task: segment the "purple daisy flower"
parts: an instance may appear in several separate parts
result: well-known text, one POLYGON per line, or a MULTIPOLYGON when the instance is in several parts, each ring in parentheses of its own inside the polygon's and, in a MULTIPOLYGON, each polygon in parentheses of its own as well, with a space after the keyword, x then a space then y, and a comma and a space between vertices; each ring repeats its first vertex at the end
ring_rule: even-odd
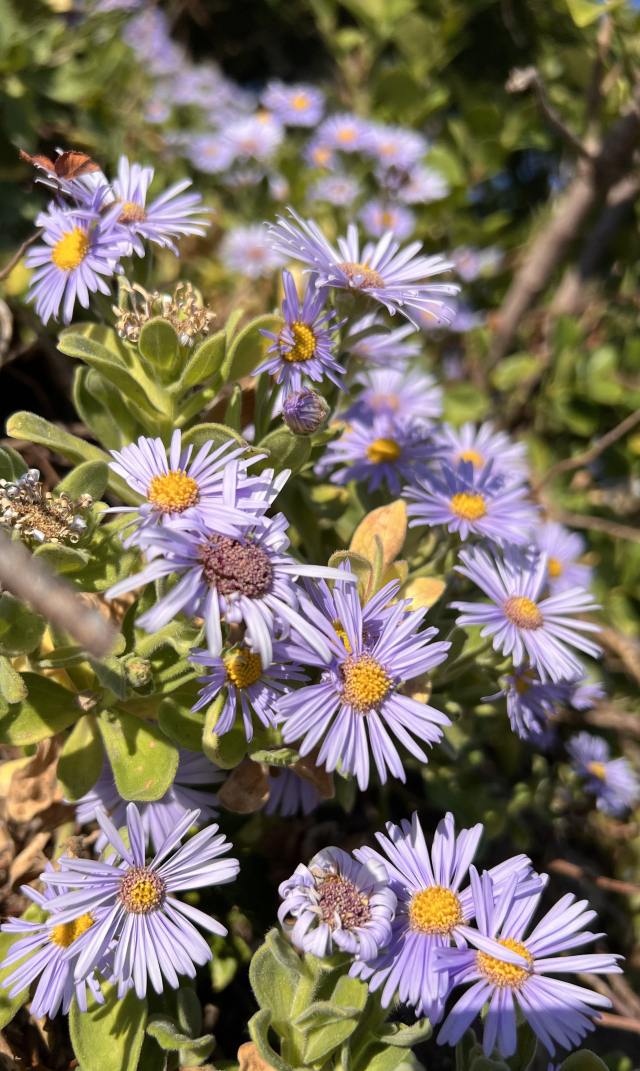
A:
MULTIPOLYGON (((154 851, 159 851, 160 847, 186 813, 199 809, 199 825, 207 824, 217 815, 217 796, 201 789, 206 785, 220 784, 225 778, 225 774, 201 753, 188 751, 179 747, 179 762, 174 781, 164 796, 155 801, 138 804, 141 819, 147 843, 151 843, 154 851)), ((76 803, 76 821, 82 825, 95 820, 98 809, 107 812, 117 829, 125 824, 127 803, 119 794, 109 760, 105 758, 100 776, 95 786, 76 803)), ((103 831, 95 844, 95 850, 99 852, 108 845, 108 836, 103 831)))
POLYGON ((284 423, 296 434, 310 434, 320 429, 328 417, 330 410, 328 405, 324 398, 308 388, 303 388, 288 395, 285 399, 282 406, 282 415, 284 423))
POLYGON ((288 258, 275 249, 268 239, 267 228, 262 224, 249 224, 251 225, 234 228, 227 233, 222 243, 221 254, 224 265, 229 271, 236 271, 254 280, 263 277, 270 277, 276 269, 282 266, 288 258))
POLYGON ((62 306, 62 320, 67 324, 72 319, 76 298, 84 309, 89 306, 89 293, 100 292, 108 297, 112 292, 104 277, 111 277, 118 269, 126 238, 122 229, 117 222, 117 210, 112 209, 100 218, 97 211, 103 200, 105 187, 100 187, 94 200, 95 213, 82 209, 64 210, 52 203, 47 211, 40 213, 36 219, 36 226, 44 229, 43 242, 32 247, 26 256, 25 267, 36 269, 32 277, 28 300, 34 300, 37 314, 45 325, 51 317, 57 320, 62 306))
POLYGON ((582 711, 590 709, 599 701, 606 698, 606 693, 602 685, 598 682, 589 681, 585 674, 570 681, 563 682, 563 702, 572 706, 575 710, 582 711))
POLYGON ((322 656, 329 657, 329 651, 324 641, 297 611, 299 590, 294 583, 298 576, 322 576, 332 579, 345 579, 337 569, 296 562, 286 551, 290 543, 286 533, 289 523, 281 513, 262 522, 240 540, 209 530, 205 532, 158 526, 146 533, 147 567, 109 588, 108 597, 113 598, 159 578, 177 573, 180 581, 150 609, 138 619, 138 625, 151 633, 158 631, 179 612, 204 616, 209 653, 216 656, 221 655, 223 645, 221 623, 222 618, 229 624, 245 624, 247 641, 252 651, 259 654, 265 667, 273 662, 273 639, 276 629, 288 629, 291 625, 303 633, 308 644, 322 656))
POLYGON ((609 816, 618 817, 637 804, 640 799, 640 781, 625 757, 611 760, 609 746, 603 738, 586 732, 581 732, 572 736, 567 746, 567 750, 572 760, 572 769, 586 780, 584 791, 597 797, 596 807, 609 816))
POLYGON ((172 239, 184 235, 205 235, 209 221, 202 219, 202 197, 198 194, 181 195, 191 184, 191 180, 184 180, 173 185, 147 206, 147 194, 154 175, 154 169, 136 164, 131 165, 125 156, 120 156, 118 177, 112 184, 116 201, 120 203, 120 212, 116 220, 125 230, 131 241, 131 245, 126 255, 130 255, 132 248, 140 258, 146 254, 141 238, 151 241, 178 253, 172 239))
POLYGON ((488 1001, 489 1006, 484 1025, 483 1047, 486 1055, 490 1057, 496 1043, 503 1059, 513 1055, 517 1044, 516 1017, 518 1008, 553 1057, 556 1044, 567 1050, 577 1045, 586 1033, 594 1029, 592 1009, 610 1007, 610 1000, 592 991, 547 975, 588 972, 599 974, 622 973, 616 961, 621 957, 605 954, 557 955, 603 936, 582 930, 595 918, 595 912, 586 910, 587 901, 576 901, 572 894, 565 895, 541 920, 529 936, 524 936, 542 894, 548 875, 542 875, 542 888, 534 888, 524 900, 519 893, 516 875, 499 888, 487 871, 480 877, 472 866, 471 879, 477 929, 464 925, 460 933, 474 948, 443 949, 439 954, 436 969, 447 971, 454 987, 471 981, 472 986, 451 1010, 438 1036, 438 1043, 455 1045, 488 1001))
POLYGON ((404 341, 409 336, 417 339, 413 325, 407 324, 389 331, 384 325, 377 323, 377 313, 371 313, 360 319, 353 327, 345 343, 345 347, 353 356, 357 356, 367 364, 385 368, 389 367, 405 370, 407 365, 422 353, 422 347, 419 341, 409 342, 404 341))
POLYGON ((535 543, 540 551, 547 555, 547 582, 551 593, 555 595, 576 587, 590 588, 593 572, 589 566, 582 564, 577 560, 586 552, 586 542, 579 533, 569 531, 557 522, 547 521, 538 526, 534 531, 535 543))
MULTIPOLYGON (((353 852, 363 864, 375 859, 385 865, 389 874, 391 887, 397 898, 397 908, 388 949, 380 953, 375 960, 355 965, 349 973, 368 982, 371 992, 382 988, 381 1004, 387 1008, 395 997, 414 1006, 417 1014, 427 1016, 432 1024, 441 1020, 450 988, 447 975, 433 970, 438 949, 465 942, 459 930, 473 918, 474 906, 471 888, 460 890, 477 850, 483 830, 482 824, 460 831, 456 838, 454 816, 449 812, 437 827, 430 854, 417 813, 413 813, 411 822, 403 819, 401 827, 387 822, 388 837, 378 832, 376 837, 387 858, 368 846, 353 852)), ((502 885, 515 873, 523 880, 530 873, 529 858, 519 854, 491 870, 497 885, 502 885)))
POLYGON ((290 690, 289 681, 301 682, 309 679, 298 664, 292 663, 286 643, 274 642, 273 647, 273 662, 263 667, 260 654, 251 652, 246 646, 235 647, 225 652, 224 656, 213 656, 203 649, 192 649, 189 659, 193 664, 206 667, 208 674, 197 679, 204 686, 200 691, 200 698, 192 709, 197 711, 210 704, 223 687, 227 689, 227 697, 215 727, 215 733, 219 736, 229 731, 234 725, 239 702, 247 741, 251 741, 253 734, 252 711, 256 714, 263 727, 267 728, 275 725, 274 707, 279 697, 290 690))
POLYGON ((515 668, 513 675, 503 677, 504 685, 501 691, 483 701, 491 702, 505 697, 511 726, 520 738, 532 743, 539 743, 541 738, 548 730, 547 724, 548 716, 555 714, 555 706, 564 700, 564 682, 553 683, 540 681, 534 669, 525 663, 523 667, 515 668))
POLYGON ((465 282, 472 282, 482 276, 492 276, 500 267, 504 258, 504 251, 498 247, 493 246, 482 249, 476 249, 468 247, 459 247, 451 252, 451 257, 457 274, 465 282))
POLYGON ((186 147, 186 156, 196 169, 204 173, 214 174, 223 172, 228 170, 234 160, 234 151, 232 145, 221 134, 206 133, 190 139, 186 147))
POLYGON ((325 98, 323 93, 315 87, 307 84, 295 84, 287 85, 277 80, 271 80, 260 98, 263 106, 273 113, 279 122, 287 126, 310 127, 315 127, 322 117, 325 105, 325 98))
POLYGON ((335 158, 334 147, 323 142, 314 137, 307 145, 303 153, 303 159, 312 167, 332 170, 335 166, 335 158))
POLYGON ((345 431, 340 439, 329 444, 322 459, 313 470, 319 475, 323 475, 337 465, 342 466, 330 476, 331 482, 344 485, 354 481, 367 481, 368 491, 374 491, 385 483, 391 495, 399 495, 404 482, 413 482, 427 473, 426 463, 436 455, 428 424, 419 419, 395 420, 385 415, 375 416, 370 425, 354 421, 345 431))
POLYGON ((458 532, 462 540, 467 540, 470 535, 485 537, 500 545, 505 543, 530 544, 532 526, 537 518, 537 508, 526 499, 527 489, 513 484, 504 488, 502 479, 493 475, 491 461, 479 472, 475 472, 471 462, 461 460, 455 470, 443 463, 440 476, 430 472, 415 479, 414 485, 405 489, 404 496, 410 500, 407 512, 411 519, 409 527, 446 525, 449 532, 458 532))
POLYGON ((307 265, 307 269, 318 273, 316 286, 332 286, 342 289, 359 291, 377 300, 393 315, 399 310, 410 322, 415 322, 415 312, 424 308, 447 322, 446 305, 437 296, 458 293, 458 285, 444 283, 432 284, 425 280, 450 268, 450 264, 439 255, 428 257, 416 255, 422 247, 418 241, 402 249, 390 230, 375 244, 368 242, 361 252, 356 225, 349 224, 346 238, 338 238, 338 250, 329 243, 313 220, 304 221, 289 207, 292 223, 280 216, 278 223, 268 228, 272 247, 284 256, 301 261, 307 265))
POLYGON ((591 612, 599 608, 590 593, 581 588, 540 600, 540 594, 545 585, 547 568, 545 554, 532 563, 518 548, 506 546, 502 560, 479 549, 459 552, 462 565, 454 568, 478 585, 493 602, 487 603, 454 602, 450 605, 464 612, 457 620, 458 625, 482 625, 481 636, 493 636, 493 648, 513 657, 514 666, 520 666, 528 659, 544 682, 550 677, 555 683, 582 673, 582 665, 568 647, 575 647, 595 657, 600 656, 600 648, 580 632, 600 632, 599 625, 579 619, 573 615, 591 612))
POLYGON ((380 368, 360 373, 355 380, 365 388, 358 396, 356 400, 341 417, 348 421, 356 420, 363 423, 370 423, 379 415, 403 419, 418 417, 425 423, 441 416, 443 405, 443 393, 434 376, 416 369, 408 371, 402 369, 380 368))
POLYGON ((289 767, 269 767, 268 779, 270 788, 268 800, 262 809, 266 815, 278 814, 283 817, 290 817, 298 814, 307 815, 313 812, 320 803, 320 797, 315 788, 289 767))
POLYGON ((291 878, 279 885, 279 893, 283 900, 278 912, 278 917, 285 933, 290 936, 293 944, 320 958, 330 955, 334 950, 353 954, 357 960, 372 958, 387 944, 391 935, 391 923, 396 905, 396 898, 389 885, 387 870, 383 862, 373 860, 364 864, 354 861, 350 855, 335 846, 317 852, 308 865, 299 864, 291 878))
POLYGON ((222 135, 229 145, 234 156, 242 160, 253 159, 264 162, 272 157, 283 140, 284 130, 278 121, 269 112, 260 112, 252 116, 239 119, 225 125, 222 135))
MULTIPOLYGON (((214 442, 205 443, 192 460, 193 445, 182 449, 180 430, 176 429, 172 435, 168 459, 166 448, 161 439, 141 436, 137 442, 111 453, 115 460, 109 466, 124 479, 131 488, 148 500, 139 506, 131 525, 135 527, 125 540, 125 545, 139 542, 144 532, 160 523, 169 524, 179 518, 186 524, 215 527, 223 535, 236 538, 266 510, 282 485, 282 476, 275 480, 270 488, 272 470, 268 470, 260 477, 247 477, 247 467, 257 459, 247 460, 240 458, 244 448, 227 443, 212 450, 214 442)), ((132 507, 111 507, 110 512, 130 512, 132 507)))
MULTIPOLYGON (((354 774, 363 791, 369 783, 369 742, 381 781, 386 782, 387 767, 394 776, 405 781, 404 767, 387 727, 416 758, 426 763, 427 755, 411 734, 431 745, 442 737, 441 726, 450 724, 449 718, 439 711, 400 692, 400 684, 426 672, 442 662, 450 645, 446 642, 430 643, 438 630, 431 628, 418 633, 427 610, 406 612, 404 599, 385 611, 377 637, 366 644, 364 635, 365 623, 356 588, 335 585, 333 596, 336 619, 310 600, 301 601, 301 607, 309 620, 323 636, 329 649, 329 657, 322 662, 312 650, 305 656, 308 664, 319 666, 323 672, 319 683, 300 688, 279 700, 276 709, 284 721, 283 737, 286 744, 302 739, 300 754, 305 755, 324 737, 316 764, 332 771, 340 764, 341 772, 354 774)), ((399 585, 395 581, 378 592, 378 609, 395 596, 399 585)), ((294 637, 302 647, 305 635, 294 637)), ((342 572, 342 581, 350 578, 349 572, 342 572)), ((298 647, 291 648, 298 657, 298 647)))
POLYGON ((362 150, 363 140, 369 127, 362 119, 352 114, 344 113, 327 118, 318 128, 316 132, 317 142, 333 149, 338 149, 344 152, 356 152, 362 150))
POLYGON ((255 371, 254 376, 266 371, 275 376, 277 384, 282 385, 284 393, 300 391, 303 373, 315 382, 321 382, 325 376, 341 389, 345 390, 337 374, 344 374, 345 370, 336 363, 332 350, 331 332, 337 330, 345 321, 332 325, 330 331, 327 326, 336 315, 333 311, 323 312, 328 291, 315 288, 315 277, 311 276, 301 306, 293 275, 285 270, 282 274, 284 293, 282 308, 285 324, 278 335, 266 330, 260 330, 264 336, 274 341, 267 353, 272 355, 255 371))
POLYGON ((493 461, 493 473, 503 475, 506 480, 523 482, 527 475, 526 448, 525 443, 513 442, 505 432, 495 431, 492 423, 487 422, 477 426, 468 422, 458 429, 447 423, 441 425, 434 437, 441 450, 441 456, 451 467, 456 468, 460 461, 470 462, 476 471, 482 469, 489 461, 493 461))
POLYGON ((410 169, 405 180, 396 191, 399 199, 407 204, 428 204, 446 198, 451 190, 450 185, 442 173, 422 164, 410 169))
POLYGON ((335 206, 342 207, 349 207, 359 195, 361 191, 361 186, 355 179, 347 175, 337 174, 322 177, 309 189, 309 199, 315 201, 325 201, 335 206))
MULTIPOLYGON (((80 981, 74 982, 74 971, 79 955, 89 940, 89 933, 100 916, 99 908, 96 913, 83 913, 64 923, 52 926, 47 921, 38 923, 25 919, 11 918, 0 927, 3 933, 22 936, 12 944, 0 967, 2 971, 15 964, 16 968, 2 981, 2 988, 10 990, 8 997, 12 998, 40 978, 31 1001, 31 1014, 39 1019, 47 1015, 53 1020, 61 1006, 64 1014, 68 1013, 74 996, 81 1011, 87 1011, 87 986, 96 1001, 101 1005, 105 1001, 93 969, 80 981)), ((59 890, 45 887, 43 894, 30 886, 22 886, 20 891, 46 912, 52 911, 52 903, 69 890, 62 885, 59 890)), ((104 975, 108 974, 108 952, 96 962, 95 969, 104 975)), ((54 872, 53 864, 46 862, 45 874, 54 872)))
POLYGON ((381 238, 387 231, 391 230, 398 241, 403 241, 410 237, 415 229, 415 216, 413 212, 399 205, 390 204, 378 199, 373 199, 365 204, 360 213, 360 219, 368 235, 375 238, 381 238))
POLYGON ((362 139, 362 151, 367 155, 374 158, 384 168, 394 167, 403 170, 407 170, 417 163, 425 154, 428 148, 428 144, 424 136, 415 131, 398 126, 376 125, 370 126, 362 139))
POLYGON ((228 932, 219 922, 175 896, 176 892, 228 883, 236 879, 240 867, 237 859, 217 859, 232 848, 214 824, 196 835, 171 855, 189 828, 198 822, 198 811, 188 812, 174 828, 150 863, 146 862, 146 840, 143 824, 135 804, 130 803, 127 808, 128 847, 107 815, 99 810, 95 817, 121 862, 78 859, 65 861, 60 872, 46 872, 40 877, 45 883, 73 888, 50 902, 54 913, 49 923, 51 928, 75 920, 79 910, 90 914, 99 909, 105 914, 92 928, 75 965, 75 979, 78 983, 91 974, 96 964, 115 940, 114 976, 118 979, 120 997, 133 984, 140 1000, 146 996, 148 977, 157 994, 163 991, 163 977, 174 989, 179 987, 179 975, 195 976, 195 965, 202 965, 211 959, 211 949, 191 923, 196 923, 212 933, 223 936, 228 932))

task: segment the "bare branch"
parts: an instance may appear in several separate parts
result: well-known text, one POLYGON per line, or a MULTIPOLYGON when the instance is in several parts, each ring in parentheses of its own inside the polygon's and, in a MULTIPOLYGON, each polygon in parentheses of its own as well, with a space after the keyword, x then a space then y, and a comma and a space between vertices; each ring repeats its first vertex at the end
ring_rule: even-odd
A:
POLYGON ((0 281, 8 276, 21 259, 29 247, 43 235, 45 229, 41 228, 22 244, 8 263, 0 271, 0 281))
POLYGON ((595 156, 576 134, 567 127, 560 116, 551 105, 545 91, 541 77, 536 67, 532 66, 525 68, 513 68, 505 87, 506 91, 511 94, 521 93, 530 90, 542 115, 561 137, 569 145, 581 156, 591 159, 595 156))
POLYGON ((601 1026, 633 1032, 640 1033, 640 1020, 632 1018, 601 1011, 598 1019, 594 1017, 594 1022, 596 1026, 601 1026))
POLYGON ((5 590, 28 603, 48 620, 69 633, 83 648, 96 657, 102 657, 111 650, 116 633, 97 611, 87 606, 67 583, 51 572, 19 543, 0 530, 0 583, 5 590))
POLYGON ((632 896, 640 895, 640 885, 598 875, 592 875, 579 866, 564 859, 555 859, 548 864, 548 869, 554 872, 576 880, 586 881, 608 891, 613 891, 632 896))
POLYGON ((534 493, 538 491, 545 485, 563 473, 584 467, 596 458, 611 445, 620 439, 640 422, 640 409, 638 409, 613 429, 600 438, 589 449, 574 457, 562 460, 553 465, 541 479, 532 481, 532 486, 534 493))
POLYGON ((602 532, 614 539, 624 539, 640 543, 640 529, 629 526, 619 524, 597 516, 577 514, 562 510, 552 505, 545 505, 545 509, 551 518, 559 521, 568 527, 602 532))
POLYGON ((599 639, 603 646, 617 655, 622 661, 628 673, 640 684, 640 644, 635 640, 608 626, 602 629, 599 635, 599 639))

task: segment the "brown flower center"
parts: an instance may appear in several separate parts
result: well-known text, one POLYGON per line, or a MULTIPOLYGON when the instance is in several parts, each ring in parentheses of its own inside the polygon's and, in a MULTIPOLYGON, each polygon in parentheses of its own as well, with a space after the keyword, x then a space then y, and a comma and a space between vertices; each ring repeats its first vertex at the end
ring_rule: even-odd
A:
POLYGON ((543 616, 536 603, 527 597, 513 595, 506 600, 503 609, 506 617, 519 628, 527 630, 535 630, 539 628, 543 625, 543 616))
POLYGON ((243 544, 236 540, 213 534, 199 549, 199 556, 203 566, 203 573, 208 583, 224 596, 243 595, 258 599, 263 597, 270 591, 273 570, 269 557, 263 549, 250 542, 243 544))
POLYGON ((358 289, 369 289, 373 288, 382 289, 386 288, 384 280, 379 273, 367 265, 351 262, 342 262, 337 265, 347 277, 351 286, 358 289))
POLYGON ((318 889, 318 904, 320 908, 322 920, 327 923, 333 932, 340 924, 343 929, 353 929, 369 921, 371 917, 368 897, 359 893, 352 882, 336 874, 327 874, 322 881, 318 889))

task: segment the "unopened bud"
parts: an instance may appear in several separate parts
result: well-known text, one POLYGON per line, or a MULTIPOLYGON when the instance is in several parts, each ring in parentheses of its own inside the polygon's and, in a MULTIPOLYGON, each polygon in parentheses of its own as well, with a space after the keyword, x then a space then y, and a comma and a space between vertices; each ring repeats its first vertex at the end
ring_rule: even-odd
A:
POLYGON ((290 394, 286 399, 283 406, 283 421, 290 430, 297 434, 309 434, 315 432, 324 424, 330 411, 329 404, 319 395, 306 387, 301 390, 290 394))

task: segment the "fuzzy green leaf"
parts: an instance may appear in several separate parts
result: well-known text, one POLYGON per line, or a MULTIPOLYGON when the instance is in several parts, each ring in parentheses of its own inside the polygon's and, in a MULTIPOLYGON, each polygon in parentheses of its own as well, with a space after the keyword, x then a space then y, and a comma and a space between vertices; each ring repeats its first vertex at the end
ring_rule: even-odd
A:
POLYGON ((428 1019, 423 1018, 411 1026, 405 1026, 399 1023, 384 1023, 375 1034, 384 1044, 399 1047, 413 1046, 428 1039, 432 1033, 432 1027, 428 1019))
POLYGON ((89 551, 61 544, 50 544, 46 543, 34 549, 34 555, 42 560, 53 570, 63 574, 71 575, 82 571, 90 561, 91 556, 89 551))
POLYGON ((284 325, 284 321, 281 316, 274 314, 267 314, 258 317, 251 321, 237 334, 228 348, 225 359, 220 369, 222 382, 237 381, 253 372, 264 359, 267 351, 272 341, 261 334, 260 329, 266 329, 277 335, 284 325))
POLYGON ((193 712, 191 708, 195 701, 195 695, 183 695, 175 692, 169 697, 162 699, 158 711, 158 723, 163 732, 177 745, 192 751, 202 751, 202 739, 205 720, 204 714, 200 712, 193 712))
POLYGON ((178 393, 198 384, 203 383, 212 378, 219 370, 224 360, 226 349, 226 337, 224 329, 206 340, 193 352, 186 364, 178 381, 171 389, 178 393))
POLYGON ((0 711, 0 743, 18 745, 33 744, 50 737, 65 729, 78 719, 81 712, 74 702, 74 694, 47 677, 27 672, 22 675, 29 695, 19 702, 11 705, 6 713, 0 711))
POLYGON ((103 982, 101 986, 106 1003, 99 1005, 89 992, 87 998, 87 1012, 81 1012, 74 997, 69 1016, 69 1028, 74 1051, 83 1071, 136 1071, 145 1034, 147 1015, 147 1001, 137 999, 134 990, 128 990, 123 998, 118 1000, 117 987, 103 982))
POLYGON ((72 802, 78 800, 94 786, 100 776, 103 760, 103 745, 96 718, 93 714, 85 714, 75 724, 64 745, 58 761, 57 776, 65 797, 72 802))
POLYGON ((178 337, 174 327, 168 320, 158 317, 145 322, 141 330, 138 345, 140 352, 153 368, 159 372, 163 379, 167 378, 177 358, 179 349, 178 337))
MULTIPOLYGON (((273 467, 276 473, 288 468, 294 475, 305 465, 309 458, 311 450, 311 439, 306 436, 295 435, 288 427, 282 426, 269 433, 258 445, 258 449, 268 451, 268 462, 269 467, 273 467)), ((265 461, 262 466, 263 468, 268 463, 265 461)))
POLYGON ((97 460, 83 462, 72 470, 60 483, 54 490, 54 494, 58 495, 62 492, 68 493, 72 500, 83 494, 88 494, 95 500, 101 499, 107 487, 110 469, 105 461, 97 460))
POLYGON ((28 694, 28 689, 23 677, 13 666, 10 660, 3 656, 0 656, 0 692, 7 703, 14 704, 26 698, 28 694))
POLYGON ((271 1012, 266 1008, 259 1011, 249 1020, 248 1027, 251 1038, 260 1056, 276 1071, 293 1071, 292 1067, 278 1055, 272 1047, 268 1039, 268 1033, 271 1020, 271 1012))
POLYGON ((111 763, 119 793, 124 799, 131 800, 153 801, 162 797, 172 784, 177 768, 179 755, 176 748, 158 727, 124 711, 105 712, 100 715, 99 724, 105 747, 111 763))
POLYGON ((46 624, 42 617, 8 592, 4 592, 0 597, 0 654, 10 657, 30 653, 39 645, 45 630, 46 624))

